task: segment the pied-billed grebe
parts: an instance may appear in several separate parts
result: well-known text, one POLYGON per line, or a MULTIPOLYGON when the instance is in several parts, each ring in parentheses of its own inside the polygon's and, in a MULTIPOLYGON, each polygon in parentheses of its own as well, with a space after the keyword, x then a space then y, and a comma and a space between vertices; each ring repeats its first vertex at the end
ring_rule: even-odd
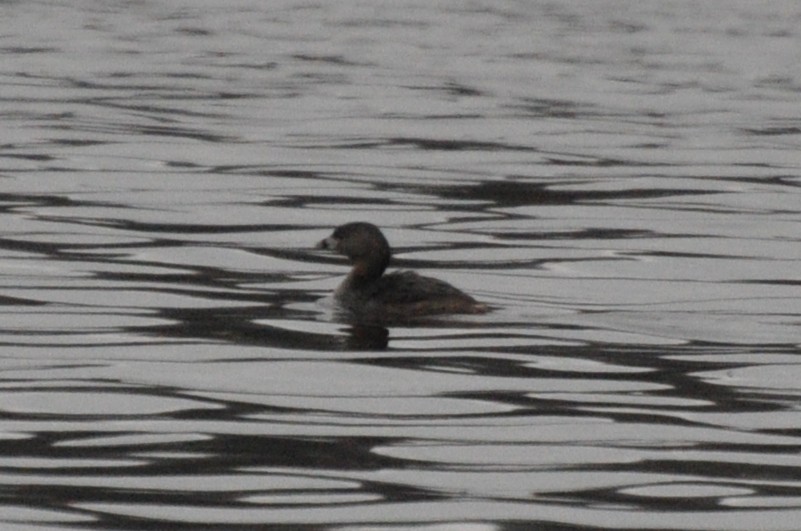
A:
POLYGON ((391 256, 390 246, 377 226, 364 222, 354 222, 337 227, 331 235, 318 243, 318 248, 333 250, 348 257, 353 265, 351 272, 336 290, 335 297, 341 306, 352 312, 374 318, 412 318, 423 315, 458 313, 486 313, 488 307, 444 281, 420 275, 411 271, 400 271, 383 275, 391 256))

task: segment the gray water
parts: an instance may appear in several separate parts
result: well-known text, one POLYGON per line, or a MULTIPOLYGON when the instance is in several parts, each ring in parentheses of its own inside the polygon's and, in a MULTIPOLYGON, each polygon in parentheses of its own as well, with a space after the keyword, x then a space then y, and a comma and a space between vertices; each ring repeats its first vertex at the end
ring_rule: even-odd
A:
POLYGON ((203 529, 495 531, 546 530, 801 530, 801 6, 795 1, 412 2, 10 1, 0 2, 0 520, 4 529, 203 529), (496 309, 488 315, 439 318, 386 326, 346 321, 334 311, 329 295, 348 269, 344 261, 312 249, 335 226, 355 219, 379 224, 396 250, 394 265, 448 280, 496 309))

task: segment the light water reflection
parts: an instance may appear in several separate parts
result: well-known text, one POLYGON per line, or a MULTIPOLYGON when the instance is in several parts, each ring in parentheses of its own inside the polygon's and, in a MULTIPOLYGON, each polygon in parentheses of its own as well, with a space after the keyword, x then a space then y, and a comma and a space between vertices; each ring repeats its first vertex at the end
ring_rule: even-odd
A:
POLYGON ((377 8, 350 2, 329 5, 197 2, 0 4, 4 134, 0 147, 0 518, 4 529, 272 529, 401 530, 639 529, 794 530, 801 515, 799 378, 801 219, 796 65, 801 12, 795 3, 709 2, 691 7, 623 1, 601 4, 514 2, 457 6, 405 3, 377 8), (450 282, 496 308, 488 315, 441 317, 398 324, 353 322, 338 315, 327 298, 348 269, 342 260, 311 248, 335 226, 360 218, 381 225, 396 250, 393 267, 415 269, 450 282))

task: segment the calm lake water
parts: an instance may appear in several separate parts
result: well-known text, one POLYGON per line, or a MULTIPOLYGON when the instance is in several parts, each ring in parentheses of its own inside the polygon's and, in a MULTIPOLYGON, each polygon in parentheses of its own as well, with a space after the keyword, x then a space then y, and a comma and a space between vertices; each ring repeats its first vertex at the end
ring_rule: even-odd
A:
POLYGON ((793 1, 345 2, 9 0, 0 3, 0 517, 3 530, 80 529, 355 531, 798 530, 801 524, 801 4, 793 1), (489 315, 446 317, 392 325, 353 323, 335 313, 329 296, 348 269, 343 260, 312 249, 335 226, 356 219, 379 224, 397 251, 393 264, 447 280, 496 308, 489 315))

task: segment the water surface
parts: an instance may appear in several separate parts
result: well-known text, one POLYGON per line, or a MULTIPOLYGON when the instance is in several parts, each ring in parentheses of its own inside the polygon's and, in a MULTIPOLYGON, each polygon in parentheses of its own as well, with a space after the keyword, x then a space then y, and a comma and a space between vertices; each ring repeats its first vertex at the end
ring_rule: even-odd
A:
POLYGON ((795 530, 801 517, 801 327, 801 117, 798 105, 801 8, 792 2, 564 2, 438 3, 168 2, 6 2, 1 4, 0 291, 0 515, 4 529, 211 529, 513 531, 526 529, 795 530), (393 264, 447 280, 496 308, 489 315, 448 317, 384 326, 341 319, 329 296, 348 269, 342 260, 311 248, 335 226, 355 219, 380 224, 396 251, 393 264))

